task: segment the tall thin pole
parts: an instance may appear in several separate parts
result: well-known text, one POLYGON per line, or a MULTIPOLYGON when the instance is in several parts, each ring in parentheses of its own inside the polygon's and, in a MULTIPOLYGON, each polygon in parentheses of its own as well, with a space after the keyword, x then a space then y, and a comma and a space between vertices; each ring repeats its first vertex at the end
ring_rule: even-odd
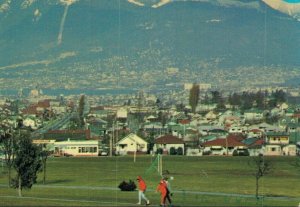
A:
POLYGON ((228 157, 228 137, 226 135, 226 154, 228 157))
POLYGON ((2 172, 4 172, 4 161, 1 157, 1 160, 2 172))
POLYGON ((157 166, 158 164, 157 168, 159 175, 160 173, 160 154, 158 152, 157 159, 157 166))
POLYGON ((113 121, 112 128, 112 135, 110 139, 110 157, 112 157, 113 146, 114 132, 114 123, 113 121))
POLYGON ((162 177, 162 156, 160 156, 160 174, 162 177))
POLYGON ((136 162, 136 157, 137 147, 137 143, 135 141, 135 145, 134 156, 134 162, 136 162))

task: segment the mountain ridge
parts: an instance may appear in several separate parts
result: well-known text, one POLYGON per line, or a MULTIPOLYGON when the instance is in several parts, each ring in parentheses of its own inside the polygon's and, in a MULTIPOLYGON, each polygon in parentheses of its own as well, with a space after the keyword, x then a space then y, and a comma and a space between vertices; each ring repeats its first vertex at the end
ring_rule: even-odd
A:
POLYGON ((122 68, 129 70, 146 70, 150 68, 160 70, 170 67, 176 67, 181 70, 188 69, 195 71, 212 68, 222 70, 228 70, 239 67, 258 67, 279 66, 286 70, 300 66, 300 58, 298 46, 300 33, 299 22, 285 15, 271 9, 260 3, 260 9, 237 7, 222 7, 206 2, 175 1, 156 9, 136 6, 125 1, 108 0, 102 1, 90 0, 88 1, 78 1, 69 6, 63 27, 62 42, 58 45, 58 38, 63 15, 66 6, 57 1, 33 1, 31 5, 25 9, 20 8, 20 4, 11 2, 9 12, 0 13, 0 40, 1 44, 0 53, 0 77, 7 72, 13 74, 14 70, 38 67, 46 67, 50 64, 58 70, 66 70, 76 62, 95 63, 117 57, 123 57, 122 61, 110 70, 118 70, 122 68), (62 58, 61 55, 68 54, 74 54, 62 58), (160 60, 163 64, 157 65, 160 60), (205 63, 210 66, 204 67, 205 63))

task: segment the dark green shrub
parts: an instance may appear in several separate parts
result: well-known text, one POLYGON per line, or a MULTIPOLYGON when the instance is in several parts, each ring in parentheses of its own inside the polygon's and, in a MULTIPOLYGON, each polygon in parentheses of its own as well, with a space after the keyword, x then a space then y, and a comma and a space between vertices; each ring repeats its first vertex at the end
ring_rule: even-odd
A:
POLYGON ((170 150, 170 155, 176 155, 177 153, 175 148, 173 147, 171 147, 170 150))
POLYGON ((249 156, 250 155, 248 150, 246 149, 242 149, 244 150, 234 150, 233 152, 233 156, 249 156))
POLYGON ((246 149, 242 151, 238 154, 241 156, 249 156, 250 154, 248 150, 246 149))
POLYGON ((156 153, 159 154, 163 154, 163 149, 162 148, 158 148, 156 153))
POLYGON ((211 151, 203 151, 202 155, 210 155, 211 153, 211 151))
POLYGON ((184 148, 181 147, 177 148, 177 155, 183 155, 183 149, 184 148))
POLYGON ((136 184, 131 180, 130 179, 128 183, 124 181, 119 184, 118 188, 120 188, 122 192, 123 191, 134 191, 136 188, 136 184))

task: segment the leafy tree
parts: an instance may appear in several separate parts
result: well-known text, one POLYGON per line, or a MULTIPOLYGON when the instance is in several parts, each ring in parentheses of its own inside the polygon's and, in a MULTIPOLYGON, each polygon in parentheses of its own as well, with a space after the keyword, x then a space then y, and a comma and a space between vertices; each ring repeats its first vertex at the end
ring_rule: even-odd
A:
POLYGON ((183 103, 178 104, 176 106, 176 110, 179 112, 184 112, 185 111, 185 107, 183 103))
POLYGON ((222 110, 226 109, 225 102, 224 98, 222 97, 220 97, 217 103, 217 110, 222 110))
POLYGON ((167 114, 161 111, 159 111, 158 114, 158 119, 161 123, 163 128, 166 124, 167 122, 167 114))
POLYGON ((207 93, 206 92, 203 100, 203 104, 209 104, 210 103, 210 99, 207 93))
POLYGON ((276 90, 274 94, 273 95, 277 102, 278 103, 282 103, 286 101, 286 94, 282 89, 280 90, 276 90))
POLYGON ((0 144, 3 146, 1 147, 5 157, 5 163, 7 167, 8 173, 8 185, 10 188, 11 184, 11 172, 15 158, 16 139, 16 134, 10 129, 5 129, 4 133, 0 135, 0 144))
POLYGON ((30 189, 34 183, 36 183, 37 176, 37 172, 41 169, 40 151, 37 146, 33 144, 31 139, 30 138, 28 133, 22 133, 19 138, 15 153, 15 159, 14 164, 13 166, 16 172, 16 176, 13 180, 12 178, 12 183, 14 188, 18 189, 18 194, 21 198, 22 194, 22 189, 26 188, 30 189))
POLYGON ((195 113, 196 112, 196 108, 198 104, 199 100, 199 94, 200 90, 199 85, 195 84, 193 84, 192 88, 190 90, 189 103, 191 107, 192 111, 192 113, 195 113))
POLYGON ((244 110, 251 109, 253 106, 253 99, 251 99, 251 96, 249 92, 243 92, 241 97, 242 101, 242 107, 241 105, 242 110, 244 110))
POLYGON ((255 170, 254 174, 256 182, 256 198, 259 199, 259 179, 260 179, 264 176, 268 174, 269 174, 272 169, 272 164, 270 160, 265 160, 262 154, 258 156, 253 158, 252 163, 250 161, 250 166, 253 166, 255 170))
POLYGON ((161 107, 162 103, 160 99, 158 97, 156 100, 156 105, 159 109, 161 107))
POLYGON ((254 96, 255 104, 256 102, 256 107, 260 109, 264 109, 265 107, 265 103, 264 105, 265 101, 265 95, 262 91, 258 91, 254 96))
POLYGON ((221 96, 220 92, 218 91, 211 91, 211 96, 212 94, 211 101, 212 103, 217 104, 218 103, 221 96))

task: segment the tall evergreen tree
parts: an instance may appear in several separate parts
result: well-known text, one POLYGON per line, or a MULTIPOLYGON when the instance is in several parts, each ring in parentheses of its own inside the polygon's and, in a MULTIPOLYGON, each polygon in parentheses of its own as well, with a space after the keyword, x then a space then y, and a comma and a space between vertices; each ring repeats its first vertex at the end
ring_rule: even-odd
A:
POLYGON ((265 95, 262 91, 258 91, 254 96, 255 104, 256 102, 256 107, 260 109, 264 109, 265 107, 265 103, 264 105, 265 101, 265 95))
POLYGON ((221 96, 219 91, 211 91, 212 98, 211 102, 215 104, 217 104, 218 103, 221 96))
POLYGON ((196 108, 198 104, 199 100, 199 96, 200 90, 199 85, 195 84, 193 84, 192 88, 190 90, 189 103, 191 107, 192 111, 192 113, 195 113, 196 112, 196 108))
POLYGON ((84 115, 85 99, 85 95, 81 95, 79 102, 78 111, 79 117, 79 121, 80 127, 83 127, 84 125, 84 115))

